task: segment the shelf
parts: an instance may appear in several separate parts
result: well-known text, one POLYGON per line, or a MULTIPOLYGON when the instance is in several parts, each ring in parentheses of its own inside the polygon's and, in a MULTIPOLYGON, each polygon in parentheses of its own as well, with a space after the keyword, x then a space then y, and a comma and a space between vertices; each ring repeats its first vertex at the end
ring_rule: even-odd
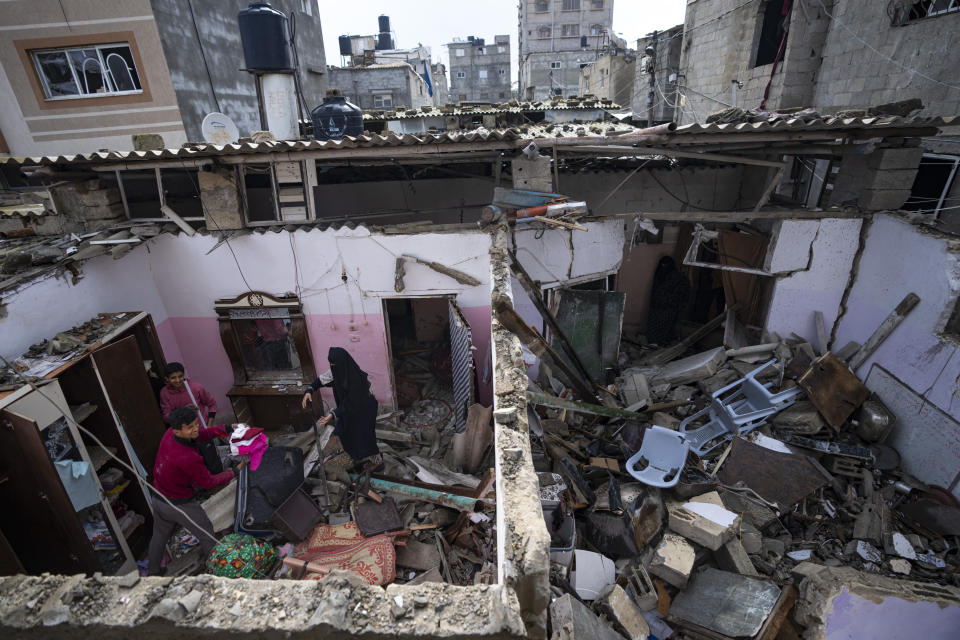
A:
POLYGON ((87 449, 93 468, 97 472, 102 468, 104 464, 111 460, 111 454, 115 455, 117 451, 116 448, 112 447, 103 448, 98 445, 88 445, 87 449))
POLYGON ((70 407, 73 418, 76 423, 81 424, 94 413, 98 409, 97 405, 88 402, 80 405, 70 407))
POLYGON ((109 504, 113 504, 119 497, 123 492, 123 491, 127 489, 131 482, 130 480, 125 480, 124 482, 110 490, 110 493, 104 492, 104 496, 105 496, 109 504))

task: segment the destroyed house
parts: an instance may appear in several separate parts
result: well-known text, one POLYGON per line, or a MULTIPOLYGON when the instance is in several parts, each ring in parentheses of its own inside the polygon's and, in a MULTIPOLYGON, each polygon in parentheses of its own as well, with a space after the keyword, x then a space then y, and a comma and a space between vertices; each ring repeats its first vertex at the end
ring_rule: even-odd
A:
POLYGON ((0 290, 1 442, 0 627, 16 638, 75 632, 109 638, 207 633, 240 636, 562 637, 566 636, 727 638, 834 637, 852 624, 875 630, 922 618, 932 639, 957 626, 960 604, 957 586, 958 409, 957 240, 930 218, 902 212, 922 154, 918 139, 957 128, 952 117, 786 118, 747 123, 652 127, 576 124, 436 134, 372 134, 335 141, 284 141, 4 159, 0 290), (192 575, 176 544, 169 576, 140 578, 134 571, 149 541, 152 460, 165 429, 153 391, 165 363, 177 361, 210 391, 221 411, 267 431, 297 483, 259 522, 249 506, 251 471, 202 503, 218 534, 263 526, 286 557, 258 580, 192 575), (329 367, 323 356, 334 345, 351 352, 379 402, 377 435, 386 468, 350 496, 351 480, 324 466, 329 435, 316 420, 334 401, 326 389, 307 410, 300 403, 307 385, 329 367), (315 527, 363 521, 362 512, 393 516, 376 534, 351 539, 349 558, 301 554, 315 527), (57 472, 56 462, 95 467, 94 492, 80 509, 74 480, 57 472), (363 552, 384 559, 365 573, 363 552))

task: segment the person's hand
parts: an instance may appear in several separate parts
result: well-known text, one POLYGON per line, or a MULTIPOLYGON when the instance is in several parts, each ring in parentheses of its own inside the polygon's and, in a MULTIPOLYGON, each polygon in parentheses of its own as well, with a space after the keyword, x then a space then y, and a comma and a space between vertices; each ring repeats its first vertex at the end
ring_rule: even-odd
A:
POLYGON ((302 408, 306 410, 308 403, 312 403, 312 393, 308 391, 304 395, 302 399, 302 408))
POLYGON ((190 404, 185 407, 186 408, 197 412, 198 408, 195 404, 190 404))
POLYGON ((327 414, 327 415, 319 419, 319 424, 323 426, 328 424, 333 418, 333 414, 327 414))
POLYGON ((247 466, 248 462, 248 460, 246 456, 244 456, 239 462, 237 466, 237 471, 241 470, 247 466))

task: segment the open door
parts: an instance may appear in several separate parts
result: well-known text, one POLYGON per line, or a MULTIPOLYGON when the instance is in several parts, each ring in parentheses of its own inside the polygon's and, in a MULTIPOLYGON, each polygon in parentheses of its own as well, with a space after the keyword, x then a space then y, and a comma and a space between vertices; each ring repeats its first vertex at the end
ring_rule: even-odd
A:
MULTIPOLYGON (((556 321, 567 337, 593 381, 599 383, 605 381, 605 374, 608 369, 617 366, 626 297, 625 292, 610 292, 599 290, 583 290, 561 287, 554 295, 556 321)), ((551 341, 566 361, 572 365, 554 335, 551 341)))
POLYGON ((467 408, 474 403, 476 394, 474 368, 472 334, 471 327, 454 301, 449 300, 449 330, 451 346, 451 358, 453 385, 454 407, 457 433, 463 433, 466 429, 467 408))
POLYGON ((0 529, 25 570, 36 575, 45 572, 64 574, 90 573, 100 569, 100 565, 86 536, 66 491, 44 445, 36 422, 7 409, 0 412, 0 515, 0 529))
POLYGON ((149 475, 152 469, 161 439, 165 431, 165 426, 143 363, 143 359, 134 337, 130 336, 94 351, 91 355, 109 401, 115 411, 132 447, 149 475))

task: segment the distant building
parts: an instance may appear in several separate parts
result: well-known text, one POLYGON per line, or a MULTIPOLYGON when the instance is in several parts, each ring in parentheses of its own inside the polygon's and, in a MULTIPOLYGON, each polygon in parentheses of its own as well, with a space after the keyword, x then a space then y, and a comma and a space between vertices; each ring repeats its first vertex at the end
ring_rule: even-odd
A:
POLYGON ((580 68, 596 60, 596 49, 609 45, 612 25, 613 0, 521 0, 519 7, 519 85, 518 98, 524 100, 543 100, 555 95, 566 96, 577 95, 580 87, 580 68))
POLYGON ((632 108, 635 120, 650 120, 652 115, 652 123, 670 122, 677 118, 678 86, 680 67, 681 48, 683 43, 683 25, 678 25, 665 31, 655 32, 637 40, 634 90, 630 101, 621 101, 632 108))
POLYGON ((496 35, 493 43, 487 43, 484 39, 471 36, 465 41, 457 39, 447 44, 450 62, 450 102, 457 104, 464 102, 502 102, 511 99, 510 48, 510 40, 508 35, 496 35))
POLYGON ((636 74, 636 52, 615 46, 611 46, 596 54, 596 60, 580 68, 579 92, 581 96, 592 95, 602 99, 608 99, 615 103, 629 106, 633 99, 636 74))
POLYGON ((429 94, 429 89, 423 77, 408 62, 394 62, 353 67, 330 67, 328 70, 330 87, 339 88, 349 101, 366 110, 383 110, 401 107, 416 108, 423 106, 434 107, 433 98, 429 94))
MULTIPOLYGON (((261 128, 254 77, 245 71, 236 13, 249 5, 248 0, 191 4, 186 0, 105 0, 94 3, 60 3, 14 0, 4 3, 0 21, 4 34, 0 59, 0 152, 18 155, 89 152, 102 149, 131 150, 131 134, 160 133, 167 148, 203 139, 200 128, 204 115, 218 110, 233 118, 243 136, 261 128)), ((325 61, 320 22, 314 3, 291 0, 272 0, 273 8, 295 17, 299 77, 307 109, 321 103, 326 88, 325 61)))
POLYGON ((397 49, 395 39, 390 29, 389 16, 380 16, 377 23, 381 31, 375 35, 360 35, 340 36, 340 52, 344 67, 330 67, 331 80, 329 86, 338 88, 355 104, 365 109, 389 109, 397 106, 414 107, 425 105, 443 105, 448 100, 448 83, 444 65, 433 62, 430 48, 419 44, 415 47, 397 49))

